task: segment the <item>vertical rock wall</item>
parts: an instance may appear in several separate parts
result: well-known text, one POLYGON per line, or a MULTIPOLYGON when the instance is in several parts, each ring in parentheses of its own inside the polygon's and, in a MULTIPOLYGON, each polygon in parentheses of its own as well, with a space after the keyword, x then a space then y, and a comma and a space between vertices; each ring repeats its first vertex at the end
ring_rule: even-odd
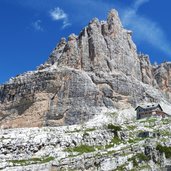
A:
POLYGON ((0 87, 0 127, 21 127, 44 126, 54 126, 75 124, 79 124, 92 118, 96 115, 105 110, 121 109, 130 107, 142 102, 151 100, 158 102, 161 100, 161 89, 170 99, 170 64, 166 63, 154 68, 150 63, 148 57, 143 56, 139 57, 137 53, 136 47, 132 40, 131 36, 132 32, 123 28, 118 15, 117 11, 113 10, 108 15, 107 21, 100 21, 96 18, 91 21, 81 32, 78 36, 71 34, 66 41, 63 37, 45 63, 39 66, 37 70, 32 72, 28 72, 11 79, 5 84, 0 87), (149 85, 148 89, 146 85, 149 85))

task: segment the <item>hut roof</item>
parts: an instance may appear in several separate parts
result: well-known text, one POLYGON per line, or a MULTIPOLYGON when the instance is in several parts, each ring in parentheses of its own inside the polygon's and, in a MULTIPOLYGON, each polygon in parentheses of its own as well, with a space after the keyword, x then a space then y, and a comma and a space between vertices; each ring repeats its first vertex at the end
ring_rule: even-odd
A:
POLYGON ((151 110, 153 110, 157 108, 158 108, 162 109, 160 110, 163 111, 162 106, 161 108, 160 104, 153 104, 149 105, 145 105, 139 106, 134 110, 137 110, 139 108, 151 110))

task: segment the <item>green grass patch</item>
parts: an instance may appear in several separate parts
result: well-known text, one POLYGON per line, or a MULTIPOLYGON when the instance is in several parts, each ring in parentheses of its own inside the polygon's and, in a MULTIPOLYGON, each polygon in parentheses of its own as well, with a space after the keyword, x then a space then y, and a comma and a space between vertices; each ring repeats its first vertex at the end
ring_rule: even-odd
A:
POLYGON ((124 164, 122 165, 117 167, 114 171, 124 171, 125 170, 125 166, 127 165, 124 164))
POLYGON ((108 143, 105 147, 105 149, 111 148, 115 145, 111 143, 109 145, 108 143))
POLYGON ((163 146, 160 144, 158 144, 156 148, 156 150, 157 150, 161 153, 165 153, 166 158, 171 158, 171 147, 163 146))
POLYGON ((94 152, 95 150, 96 149, 92 146, 85 145, 81 145, 73 148, 68 148, 64 151, 71 152, 77 152, 81 154, 86 153, 94 152))
POLYGON ((167 118, 163 118, 165 119, 162 119, 163 124, 167 124, 171 123, 171 120, 167 118))
POLYGON ((105 148, 110 148, 114 146, 114 145, 118 145, 123 141, 119 139, 120 138, 116 136, 114 137, 113 137, 110 143, 111 144, 106 145, 105 148))
POLYGON ((97 130, 94 128, 89 128, 84 131, 91 132, 97 130))
POLYGON ((72 130, 74 131, 68 131, 65 133, 77 133, 82 131, 78 129, 76 129, 72 130))
POLYGON ((52 157, 46 157, 48 158, 44 158, 41 162, 42 163, 46 163, 54 160, 56 158, 52 157))
POLYGON ((131 143, 136 143, 145 139, 146 138, 135 138, 133 139, 129 139, 128 142, 131 143))
POLYGON ((151 117, 147 119, 147 122, 152 123, 156 122, 158 120, 155 118, 151 117))
POLYGON ((136 143, 135 139, 129 139, 128 142, 131 143, 136 143))
POLYGON ((150 158, 143 153, 139 153, 136 155, 139 160, 144 161, 146 162, 150 160, 150 158))
POLYGON ((168 140, 168 138, 163 138, 159 140, 162 142, 167 142, 168 140))
POLYGON ((138 167, 138 163, 142 161, 147 162, 151 159, 149 157, 142 153, 139 153, 137 154, 131 158, 128 159, 128 161, 132 161, 133 163, 133 167, 138 167))
POLYGON ((164 130, 166 131, 161 131, 160 134, 164 136, 171 136, 171 132, 164 130))
POLYGON ((107 128, 113 130, 117 131, 121 131, 121 129, 122 131, 121 126, 117 126, 112 124, 108 124, 107 128))
POLYGON ((148 165, 144 165, 138 168, 141 170, 146 170, 144 169, 148 170, 151 170, 151 167, 148 165))
POLYGON ((102 146, 95 146, 95 148, 99 150, 102 150, 106 147, 102 146))
POLYGON ((7 161, 10 162, 14 164, 15 165, 20 165, 24 166, 25 165, 36 164, 40 164, 47 163, 55 159, 53 158, 55 157, 47 157, 45 158, 35 158, 24 160, 11 160, 7 161))
POLYGON ((140 119, 140 123, 146 123, 146 122, 150 123, 154 123, 158 120, 157 119, 153 117, 148 117, 150 118, 145 118, 144 120, 144 117, 141 121, 140 119))
POLYGON ((134 125, 130 125, 126 127, 129 129, 127 130, 135 130, 133 129, 138 128, 134 125))
POLYGON ((143 120, 145 119, 138 121, 141 123, 146 123, 147 121, 148 120, 143 120))
POLYGON ((71 154, 67 156, 70 158, 76 157, 80 155, 82 154, 74 154, 76 155, 71 154))
POLYGON ((110 155, 116 153, 116 151, 114 150, 110 150, 112 151, 108 151, 107 154, 110 155))
POLYGON ((114 137, 111 141, 111 143, 118 145, 119 144, 122 142, 118 137, 114 137))
POLYGON ((133 165, 133 167, 137 167, 138 166, 137 157, 135 156, 132 157, 128 159, 128 161, 132 161, 133 165))

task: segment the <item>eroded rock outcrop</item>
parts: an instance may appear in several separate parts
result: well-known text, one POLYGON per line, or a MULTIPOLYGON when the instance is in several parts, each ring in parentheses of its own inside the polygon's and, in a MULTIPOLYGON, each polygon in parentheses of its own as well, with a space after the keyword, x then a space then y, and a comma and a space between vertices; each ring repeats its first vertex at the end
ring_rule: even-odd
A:
POLYGON ((155 68, 154 71, 154 77, 159 87, 165 94, 168 99, 171 99, 171 64, 170 62, 166 62, 164 63, 163 63, 155 68))
POLYGON ((154 80, 154 77, 151 63, 148 55, 141 54, 139 55, 141 67, 142 77, 142 82, 146 84, 149 84, 155 86, 156 84, 154 80))

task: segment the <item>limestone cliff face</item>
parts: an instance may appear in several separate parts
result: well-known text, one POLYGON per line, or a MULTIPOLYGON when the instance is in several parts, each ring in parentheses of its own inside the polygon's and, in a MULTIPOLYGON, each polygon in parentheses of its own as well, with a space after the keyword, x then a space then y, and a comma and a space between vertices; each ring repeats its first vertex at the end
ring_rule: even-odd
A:
POLYGON ((144 84, 156 85, 154 81, 154 77, 151 63, 148 55, 141 54, 139 55, 141 68, 142 76, 142 82, 146 83, 144 84))
POLYGON ((62 39, 54 50, 45 64, 40 65, 36 71, 26 73, 14 78, 10 79, 8 83, 0 86, 0 127, 21 127, 44 126, 54 126, 81 123, 91 118, 102 111, 109 109, 129 107, 131 105, 135 106, 137 103, 145 101, 159 101, 165 96, 158 90, 153 88, 152 86, 158 87, 164 91, 171 91, 165 86, 170 84, 169 79, 169 65, 164 65, 154 69, 146 58, 139 58, 136 51, 136 47, 131 38, 131 31, 125 30, 122 26, 117 11, 113 10, 109 13, 107 20, 102 22, 97 19, 93 19, 88 26, 84 28, 78 36, 73 34, 69 36, 68 40, 62 39), (167 73, 167 82, 164 74, 167 73), (148 88, 145 84, 149 84, 148 88))
POLYGON ((153 69, 154 71, 154 77, 159 87, 165 94, 168 99, 171 99, 171 63, 169 62, 165 62, 158 66, 153 69))
POLYGON ((170 62, 166 62, 159 65, 151 65, 150 60, 148 55, 141 54, 139 55, 141 68, 142 76, 142 81, 143 83, 151 85, 160 90, 164 93, 166 98, 169 100, 171 100, 171 67, 171 63, 170 62))
POLYGON ((107 22, 105 21, 101 22, 96 18, 91 21, 88 26, 84 28, 78 37, 74 34, 70 35, 67 42, 62 38, 60 42, 51 55, 47 63, 48 64, 53 64, 56 62, 57 67, 62 67, 66 66, 72 68, 83 70, 87 72, 93 72, 97 73, 102 72, 113 72, 114 70, 118 70, 122 72, 126 75, 131 75, 140 80, 141 80, 140 66, 139 59, 136 52, 136 47, 131 38, 131 32, 127 30, 123 29, 122 25, 118 16, 118 13, 113 9, 108 16, 107 22))

